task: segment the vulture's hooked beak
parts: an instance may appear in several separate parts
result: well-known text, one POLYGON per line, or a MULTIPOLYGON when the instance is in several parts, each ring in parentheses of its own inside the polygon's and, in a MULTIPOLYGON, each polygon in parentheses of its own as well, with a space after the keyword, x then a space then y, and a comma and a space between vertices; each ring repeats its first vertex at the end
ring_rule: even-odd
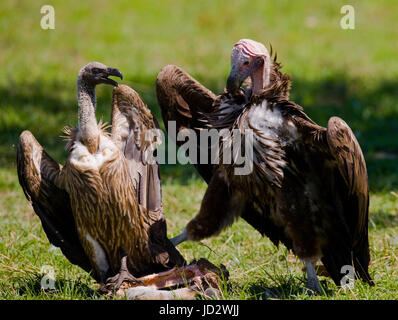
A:
POLYGON ((240 80, 240 76, 238 70, 235 66, 232 66, 230 73, 227 80, 226 88, 228 92, 233 94, 234 93, 240 88, 240 86, 243 81, 240 80))
POLYGON ((102 79, 103 79, 105 83, 110 84, 114 86, 118 86, 119 84, 115 81, 112 79, 107 78, 110 76, 114 76, 119 77, 122 81, 123 77, 122 74, 118 69, 114 68, 107 68, 107 71, 105 75, 102 79))

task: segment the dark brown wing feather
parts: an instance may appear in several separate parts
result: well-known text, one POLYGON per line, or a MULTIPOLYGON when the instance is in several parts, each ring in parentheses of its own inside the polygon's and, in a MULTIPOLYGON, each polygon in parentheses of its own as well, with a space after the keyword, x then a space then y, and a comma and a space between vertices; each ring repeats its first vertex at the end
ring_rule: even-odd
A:
MULTIPOLYGON (((184 128, 199 130, 206 127, 206 123, 200 121, 202 113, 209 113, 215 110, 214 103, 216 99, 216 95, 202 85, 179 67, 172 65, 167 65, 159 72, 156 82, 156 89, 158 102, 162 112, 162 116, 167 131, 168 129, 168 121, 175 121, 176 125, 177 133, 184 128)), ((213 167, 211 164, 195 164, 196 168, 205 181, 209 182, 212 175, 213 167)), ((178 146, 184 142, 176 142, 178 146)))
POLYGON ((338 169, 348 189, 347 210, 346 221, 352 235, 352 241, 353 261, 356 270, 365 281, 372 283, 371 278, 368 273, 368 267, 370 260, 368 237, 368 218, 369 194, 368 179, 366 165, 363 154, 358 142, 349 126, 341 119, 337 117, 332 117, 329 121, 326 135, 331 155, 335 158, 338 169))
POLYGON ((213 109, 213 104, 216 98, 215 94, 206 88, 180 68, 173 65, 167 65, 159 73, 156 81, 157 99, 162 111, 162 115, 166 125, 168 121, 173 120, 177 122, 177 131, 183 128, 194 128, 201 125, 197 123, 197 112, 211 112, 213 109))
POLYGON ((157 121, 137 92, 125 85, 120 85, 114 89, 113 96, 112 123, 112 138, 115 142, 124 152, 134 184, 140 206, 147 210, 151 221, 148 232, 149 238, 149 246, 156 264, 169 268, 179 265, 183 265, 186 262, 178 251, 167 238, 167 227, 162 205, 161 183, 158 163, 149 155, 156 155, 156 148, 160 142, 160 137, 153 130, 159 129, 157 121))
POLYGON ((83 249, 79 240, 73 216, 68 193, 59 187, 61 183, 60 178, 61 166, 52 159, 43 149, 34 137, 30 131, 24 131, 20 136, 17 154, 17 167, 19 182, 27 199, 32 205, 35 212, 40 218, 43 228, 49 240, 54 246, 59 247, 70 262, 79 266, 89 273, 91 269, 89 261, 83 249))

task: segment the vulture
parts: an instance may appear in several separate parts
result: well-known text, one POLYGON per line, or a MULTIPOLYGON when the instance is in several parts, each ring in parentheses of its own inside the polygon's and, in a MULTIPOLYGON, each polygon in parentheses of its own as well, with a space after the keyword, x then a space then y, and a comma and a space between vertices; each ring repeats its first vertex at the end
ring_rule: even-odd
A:
POLYGON ((280 72, 280 66, 262 43, 243 38, 235 44, 231 56, 231 69, 224 94, 216 96, 179 68, 175 66, 166 66, 159 74, 157 80, 157 97, 165 121, 176 121, 177 129, 192 128, 198 131, 212 128, 238 130, 242 139, 237 140, 238 136, 231 135, 229 139, 221 142, 233 145, 234 141, 243 150, 251 150, 252 169, 248 174, 238 175, 235 170, 240 165, 236 162, 213 164, 196 164, 199 173, 208 184, 199 212, 187 225, 181 234, 171 240, 176 245, 186 240, 197 241, 217 234, 241 217, 276 245, 282 243, 305 263, 307 274, 307 288, 317 293, 323 293, 316 274, 315 265, 320 259, 335 283, 340 287, 348 265, 355 273, 355 277, 373 285, 368 269, 370 258, 368 238, 368 219, 369 193, 366 164, 359 144, 350 128, 341 118, 331 117, 326 128, 319 126, 303 112, 303 108, 289 99, 290 77, 280 72), (244 92, 240 87, 248 77, 252 87, 244 92), (251 143, 244 145, 246 135, 251 136, 251 143))
POLYGON ((17 154, 17 166, 19 181, 27 198, 31 203, 42 224, 44 230, 50 242, 55 246, 59 247, 70 262, 78 265, 91 274, 100 284, 101 290, 118 289, 123 281, 138 285, 137 277, 170 269, 176 266, 185 265, 185 260, 167 238, 166 223, 161 202, 161 185, 158 164, 153 161, 148 161, 148 152, 152 152, 153 138, 147 134, 158 127, 157 121, 136 92, 126 85, 120 85, 108 76, 122 77, 121 71, 97 62, 91 62, 80 70, 77 81, 78 99, 78 128, 65 128, 69 155, 63 167, 49 156, 29 131, 24 131, 20 136, 17 154), (96 121, 96 101, 95 86, 102 83, 114 85, 112 108, 111 132, 107 132, 107 125, 96 121))

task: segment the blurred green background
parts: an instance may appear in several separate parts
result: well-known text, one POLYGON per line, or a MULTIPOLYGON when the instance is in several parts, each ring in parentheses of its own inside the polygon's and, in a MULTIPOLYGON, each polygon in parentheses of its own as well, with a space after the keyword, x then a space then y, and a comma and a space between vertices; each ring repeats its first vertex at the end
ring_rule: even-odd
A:
MULTIPOLYGON (((65 272, 64 281, 87 282, 75 278, 76 270, 62 257, 53 257, 47 250, 49 245, 38 221, 24 197, 17 181, 15 160, 18 137, 23 130, 29 129, 50 154, 62 164, 65 160, 64 142, 60 138, 62 126, 77 124, 76 79, 78 70, 89 61, 99 61, 123 71, 124 82, 136 89, 160 121, 161 119, 155 93, 155 77, 164 65, 176 63, 216 93, 223 90, 230 66, 229 59, 233 44, 241 38, 251 38, 275 49, 284 71, 292 76, 291 99, 302 105, 313 120, 324 126, 332 115, 341 116, 350 126, 359 140, 367 161, 371 193, 370 231, 372 256, 376 258, 373 274, 385 290, 367 288, 353 294, 334 290, 334 298, 397 298, 398 170, 398 6, 395 0, 366 0, 349 2, 355 9, 355 30, 343 30, 340 26, 340 9, 348 1, 166 1, 21 1, 3 0, 0 4, 0 287, 4 298, 43 298, 42 293, 35 291, 37 268, 50 259, 55 267, 65 272), (42 30, 40 7, 49 4, 55 8, 55 30, 42 30), (32 265, 33 282, 23 282, 28 276, 23 266, 32 265)), ((277 297, 290 298, 299 295, 301 271, 297 266, 291 285, 290 273, 284 263, 272 263, 274 269, 265 266, 279 255, 291 260, 291 255, 282 248, 278 250, 241 220, 218 237, 204 241, 213 251, 197 244, 183 244, 180 249, 186 257, 210 256, 213 261, 226 264, 232 271, 232 287, 226 293, 227 297, 242 298, 264 297, 265 288, 277 280, 275 287, 290 289, 277 297), (274 250, 274 255, 265 254, 274 250), (242 259, 237 258, 243 252, 242 259)), ((163 193, 170 236, 176 235, 197 211, 206 187, 191 166, 162 165, 163 193)), ((97 88, 98 102, 98 117, 110 121, 111 87, 101 86, 97 88)), ((63 298, 88 298, 61 291, 52 296, 63 298)))

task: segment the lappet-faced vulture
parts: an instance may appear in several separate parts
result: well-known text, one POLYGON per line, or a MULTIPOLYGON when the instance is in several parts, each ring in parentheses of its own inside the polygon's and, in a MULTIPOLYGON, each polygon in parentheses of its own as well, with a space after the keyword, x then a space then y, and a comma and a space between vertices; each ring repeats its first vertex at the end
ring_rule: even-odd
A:
MULTIPOLYGON (((202 118, 202 128, 219 128, 238 129, 242 136, 253 133, 251 148, 253 168, 250 174, 240 175, 234 174, 238 164, 196 165, 208 184, 198 215, 190 221, 182 233, 171 240, 176 244, 186 240, 200 240, 220 232, 237 218, 241 216, 263 235, 267 235, 276 246, 281 242, 305 262, 307 270, 307 288, 317 292, 322 292, 315 270, 315 263, 320 259, 337 286, 350 268, 356 276, 369 283, 374 284, 367 270, 370 260, 368 237, 368 215, 369 197, 366 165, 360 146, 348 125, 339 117, 332 117, 325 128, 314 123, 303 111, 302 107, 289 100, 288 93, 290 86, 288 77, 275 70, 276 65, 264 45, 250 39, 243 39, 235 44, 231 57, 231 71, 227 81, 227 93, 217 98, 210 92, 177 67, 165 67, 158 76, 157 85, 158 98, 165 120, 175 120, 178 126, 195 126, 202 118), (253 85, 246 96, 247 102, 239 103, 229 103, 240 89, 243 82, 249 76, 253 85), (204 176, 201 171, 209 172, 210 167, 211 173, 204 176), (203 111, 197 117, 196 110, 203 111)), ((234 136, 228 142, 233 144, 234 136)))
POLYGON ((77 82, 79 115, 78 128, 66 128, 69 155, 64 166, 59 165, 47 154, 29 131, 25 131, 21 134, 17 154, 19 180, 24 192, 40 219, 44 230, 50 242, 60 248, 69 261, 92 273, 93 277, 104 287, 117 289, 123 281, 137 283, 136 277, 170 269, 185 264, 185 260, 166 237, 166 225, 161 202, 161 189, 158 164, 147 157, 148 146, 154 146, 153 141, 147 141, 147 132, 157 128, 157 123, 148 108, 135 91, 127 86, 118 84, 107 76, 123 77, 119 71, 94 61, 81 68, 77 82), (104 125, 97 122, 95 114, 96 103, 95 86, 101 83, 116 85, 113 94, 112 125, 111 133, 107 132, 104 125))

